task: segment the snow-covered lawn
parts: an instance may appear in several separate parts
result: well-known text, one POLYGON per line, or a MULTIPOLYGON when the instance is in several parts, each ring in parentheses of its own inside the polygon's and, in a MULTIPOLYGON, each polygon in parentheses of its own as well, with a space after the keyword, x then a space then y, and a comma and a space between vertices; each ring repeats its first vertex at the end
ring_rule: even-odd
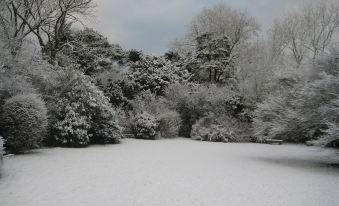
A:
POLYGON ((201 142, 182 139, 151 141, 134 140, 128 139, 117 145, 97 146, 81 149, 72 149, 58 148, 38 150, 30 154, 6 157, 2 177, 0 181, 0 206, 7 206, 179 206, 274 206, 278 205, 289 206, 331 206, 338 205, 339 197, 339 171, 338 164, 326 164, 338 162, 332 151, 325 151, 319 148, 287 145, 278 146, 255 144, 230 144, 201 142))

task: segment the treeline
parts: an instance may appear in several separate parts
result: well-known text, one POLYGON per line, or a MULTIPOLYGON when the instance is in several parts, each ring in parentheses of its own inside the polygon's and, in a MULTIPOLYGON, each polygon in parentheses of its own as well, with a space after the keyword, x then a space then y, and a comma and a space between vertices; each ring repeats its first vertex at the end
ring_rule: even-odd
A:
POLYGON ((173 42, 171 49, 162 56, 155 57, 136 50, 126 51, 119 46, 108 42, 107 38, 90 28, 75 30, 72 25, 91 12, 95 6, 92 0, 65 0, 61 1, 41 0, 14 1, 0 2, 0 42, 2 49, 0 54, 0 135, 4 138, 7 151, 16 153, 44 146, 84 147, 93 144, 105 144, 118 143, 122 137, 131 137, 143 139, 155 139, 182 136, 200 140, 227 142, 262 141, 268 138, 278 138, 293 142, 304 142, 315 140, 323 145, 334 144, 338 139, 338 111, 339 92, 338 88, 339 56, 333 40, 339 28, 339 7, 335 4, 322 1, 313 2, 276 20, 272 28, 264 38, 255 19, 243 11, 230 8, 222 3, 204 10, 194 18, 185 38, 173 42))

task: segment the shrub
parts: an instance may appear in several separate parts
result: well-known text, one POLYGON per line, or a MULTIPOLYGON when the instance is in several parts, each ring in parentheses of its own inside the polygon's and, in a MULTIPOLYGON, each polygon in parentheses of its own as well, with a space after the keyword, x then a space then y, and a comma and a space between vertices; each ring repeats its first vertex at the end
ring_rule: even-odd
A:
MULTIPOLYGON (((331 103, 339 93, 338 87, 339 82, 335 76, 322 74, 321 78, 295 87, 285 94, 272 96, 268 97, 263 103, 259 104, 257 110, 255 111, 254 128, 254 136, 260 141, 269 138, 276 138, 283 139, 290 142, 298 142, 303 143, 307 141, 318 139, 326 133, 326 130, 332 125, 327 123, 337 118, 336 115, 329 119, 327 118, 336 113, 330 112, 322 113, 322 110, 331 105, 331 103)), ((337 108, 334 104, 332 110, 336 111, 337 108)))
POLYGON ((213 116, 208 116, 210 117, 203 118, 199 120, 193 125, 191 134, 191 138, 197 140, 217 142, 242 142, 250 140, 250 123, 245 123, 238 120, 234 118, 228 117, 216 118, 213 116))
MULTIPOLYGON (((3 163, 4 147, 3 148, 4 144, 4 141, 0 135, 0 172, 1 172, 1 168, 3 163)), ((0 174, 1 177, 1 173, 0 174)))
POLYGON ((119 45, 111 45, 106 38, 97 32, 92 29, 87 28, 83 30, 77 31, 70 30, 65 32, 64 40, 68 42, 69 47, 65 47, 58 53, 58 63, 63 66, 66 66, 73 63, 79 65, 79 69, 88 75, 94 75, 98 73, 106 70, 110 70, 114 65, 113 61, 115 60, 121 62, 125 55, 122 49, 119 45))
POLYGON ((173 137, 177 136, 179 130, 181 119, 180 121, 180 116, 177 112, 170 109, 170 104, 165 98, 159 97, 147 90, 148 91, 141 92, 135 100, 131 101, 131 104, 133 108, 134 113, 138 114, 145 112, 151 114, 158 119, 159 125, 157 129, 161 137, 167 137, 165 138, 173 137))
POLYGON ((138 139, 147 139, 152 140, 156 139, 157 135, 157 132, 158 122, 157 118, 150 114, 146 112, 142 112, 144 113, 140 113, 135 116, 134 121, 132 128, 133 133, 135 138, 138 139))
POLYGON ((9 151, 14 152, 20 152, 37 147, 44 137, 47 125, 47 110, 44 102, 39 96, 32 94, 28 94, 26 95, 18 95, 11 98, 7 100, 3 106, 3 112, 0 121, 1 133, 4 137, 6 141, 6 147, 9 151))
POLYGON ((116 115, 118 120, 119 118, 119 126, 120 126, 122 130, 122 134, 125 135, 129 135, 133 134, 132 129, 133 124, 134 120, 134 116, 132 112, 130 111, 126 111, 121 108, 117 108, 116 111, 116 115))
POLYGON ((106 100, 102 99, 101 104, 93 108, 94 114, 92 117, 92 123, 90 131, 91 136, 91 141, 92 143, 101 144, 112 144, 119 143, 122 136, 121 131, 122 133, 122 129, 119 124, 116 111, 112 108, 108 102, 108 99, 107 99, 103 96, 100 97, 105 99, 106 100))
POLYGON ((133 89, 138 92, 150 90, 153 93, 159 96, 163 96, 166 89, 169 85, 176 83, 186 82, 190 77, 190 75, 187 70, 182 69, 179 65, 174 64, 167 60, 162 57, 156 58, 158 57, 146 57, 142 59, 142 60, 132 64, 130 69, 126 74, 127 78, 133 86, 133 89))
POLYGON ((245 122, 250 120, 250 116, 246 110, 247 107, 244 103, 244 99, 235 92, 230 90, 226 87, 218 87, 214 85, 205 86, 199 85, 182 85, 176 84, 170 86, 166 91, 166 96, 169 100, 173 102, 173 106, 180 115, 182 122, 179 134, 186 137, 190 137, 192 126, 196 121, 211 114, 215 115, 216 117, 220 117, 225 115, 240 119, 245 122))
POLYGON ((159 121, 158 132, 159 132, 161 137, 168 138, 175 137, 178 135, 181 121, 180 116, 177 112, 173 111, 168 111, 163 113, 158 116, 159 121))
POLYGON ((142 53, 138 51, 134 50, 130 50, 128 54, 128 57, 129 61, 136 62, 141 60, 141 57, 142 53))
POLYGON ((114 109, 111 106, 108 99, 90 80, 90 78, 76 71, 66 71, 61 77, 55 89, 58 93, 55 95, 58 99, 57 103, 51 106, 51 115, 53 118, 51 126, 51 134, 52 138, 49 144, 53 144, 65 146, 80 147, 86 146, 91 143, 105 144, 108 143, 118 143, 121 137, 121 129, 118 123, 114 109))
POLYGON ((211 122, 211 120, 207 118, 203 118, 195 123, 192 127, 191 138, 195 140, 209 141, 214 142, 229 142, 233 141, 234 137, 232 131, 220 125, 216 122, 211 122))
POLYGON ((88 118, 86 115, 82 115, 79 111, 79 108, 83 106, 78 103, 67 103, 63 109, 63 114, 61 114, 63 118, 56 122, 53 127, 53 136, 54 140, 57 144, 70 146, 75 147, 87 146, 90 142, 90 135, 87 133, 90 128, 90 123, 88 118))

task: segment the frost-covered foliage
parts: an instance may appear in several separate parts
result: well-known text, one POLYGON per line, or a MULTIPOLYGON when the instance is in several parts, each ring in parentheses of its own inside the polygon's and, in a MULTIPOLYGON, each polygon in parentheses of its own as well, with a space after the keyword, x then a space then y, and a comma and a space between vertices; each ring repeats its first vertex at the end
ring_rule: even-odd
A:
POLYGON ((230 85, 234 85, 236 80, 235 79, 235 71, 236 71, 234 63, 235 58, 232 53, 231 48, 231 43, 229 38, 224 35, 220 36, 216 36, 211 33, 206 33, 201 35, 196 38, 197 44, 195 53, 189 61, 187 66, 194 75, 193 80, 200 82, 221 83, 226 83, 230 85))
POLYGON ((330 55, 324 63, 316 65, 317 73, 313 75, 309 81, 296 84, 288 91, 279 95, 273 95, 266 99, 263 103, 259 104, 255 113, 254 126, 255 136, 260 140, 267 138, 279 138, 295 142, 304 142, 310 140, 315 140, 325 136, 322 142, 332 142, 336 140, 338 118, 337 107, 337 100, 339 95, 338 64, 338 59, 336 55, 330 55))
POLYGON ((111 81, 107 84, 102 87, 105 94, 109 99, 111 104, 116 107, 120 107, 120 106, 125 108, 130 109, 130 105, 129 100, 134 98, 138 92, 135 88, 134 90, 134 86, 131 82, 124 80, 118 80, 116 81, 111 81))
POLYGON ((53 124, 51 124, 51 129, 52 143, 67 146, 86 146, 91 143, 98 143, 102 144, 107 143, 117 143, 121 137, 120 131, 121 129, 118 124, 115 113, 108 100, 104 95, 90 80, 91 79, 76 71, 69 71, 65 70, 61 75, 58 83, 54 89, 57 93, 54 95, 57 99, 55 105, 52 105, 51 112, 51 116, 53 116, 53 124))
POLYGON ((137 114, 134 118, 134 120, 132 128, 133 133, 135 138, 138 139, 142 139, 153 140, 157 138, 157 134, 158 120, 156 117, 146 112, 145 112, 137 114))
POLYGON ((6 100, 5 104, 3 105, 2 112, 0 120, 1 134, 6 140, 6 147, 9 151, 14 152, 20 152, 34 148, 38 146, 43 139, 46 133, 47 123, 47 110, 44 102, 39 96, 32 94, 27 94, 23 95, 18 95, 6 100))
POLYGON ((233 141, 234 137, 232 132, 228 129, 223 127, 222 125, 216 124, 210 122, 205 118, 203 118, 195 123, 192 127, 191 138, 195 140, 209 141, 214 142, 229 142, 233 141))
POLYGON ((234 118, 230 117, 220 117, 210 116, 201 119, 196 122, 192 127, 191 138, 195 140, 209 141, 216 142, 239 142, 250 141, 251 127, 249 123, 242 122, 234 118))
POLYGON ((172 107, 179 113, 182 120, 180 131, 180 136, 190 137, 191 129, 193 124, 198 120, 211 114, 215 114, 216 118, 225 115, 232 116, 246 122, 251 120, 251 115, 246 108, 248 107, 241 96, 226 87, 219 87, 212 85, 207 86, 197 85, 183 85, 177 84, 175 85, 171 85, 166 91, 166 98, 173 103, 172 107))
POLYGON ((145 91, 149 90, 157 95, 163 95, 166 88, 171 84, 179 82, 185 82, 190 78, 190 74, 185 70, 174 64, 173 65, 171 61, 167 60, 163 57, 149 57, 145 56, 141 61, 138 61, 131 65, 130 71, 126 74, 127 78, 133 86, 134 90, 139 91, 145 91))
POLYGON ((0 138, 0 177, 1 175, 1 170, 3 162, 3 155, 5 154, 4 147, 4 141, 1 135, 0 138))
POLYGON ((146 92, 141 92, 135 100, 131 101, 131 105, 133 109, 133 112, 137 114, 141 113, 146 112, 153 115, 157 119, 159 124, 156 130, 160 136, 165 138, 176 137, 178 133, 181 121, 179 114, 175 111, 170 108, 170 102, 164 98, 157 96, 149 91, 144 91, 146 92))
MULTIPOLYGON (((320 108, 320 111, 323 117, 324 117, 323 122, 327 125, 327 129, 324 131, 325 133, 321 139, 322 140, 318 140, 317 144, 332 146, 339 147, 339 92, 335 93, 337 94, 332 94, 336 96, 328 103, 330 104, 325 105, 320 108)), ((339 86, 338 79, 337 80, 337 87, 339 86)))
POLYGON ((271 96, 261 104, 258 105, 258 108, 255 113, 256 118, 254 120, 254 128, 256 137, 260 140, 267 138, 278 138, 293 142, 304 142, 317 138, 323 134, 322 130, 326 128, 326 124, 323 124, 322 117, 319 109, 322 105, 326 105, 328 100, 326 100, 327 96, 322 90, 325 86, 323 80, 317 80, 314 82, 305 84, 305 85, 298 86, 287 93, 288 94, 277 96, 271 96))
POLYGON ((64 107, 61 111, 62 118, 53 125, 52 133, 53 139, 57 144, 71 146, 87 146, 90 142, 90 134, 87 133, 90 128, 90 120, 86 114, 80 114, 83 109, 81 104, 75 102, 73 103, 62 105, 62 104, 66 103, 62 100, 60 100, 59 104, 64 107))
POLYGON ((159 123, 158 130, 161 137, 168 138, 176 137, 179 135, 179 131, 181 123, 181 119, 179 114, 177 112, 173 111, 166 111, 168 112, 164 112, 158 115, 159 123))
POLYGON ((128 60, 132 62, 136 62, 142 60, 142 52, 141 52, 134 50, 130 50, 128 53, 128 60))
POLYGON ((68 40, 67 47, 64 48, 62 53, 59 54, 60 64, 66 66, 65 63, 69 59, 69 63, 78 64, 81 70, 86 74, 91 75, 95 73, 100 72, 104 70, 111 69, 114 64, 114 61, 122 63, 125 53, 119 45, 113 45, 108 42, 107 38, 92 29, 86 29, 78 31, 74 31, 70 30, 67 36, 68 40))
POLYGON ((132 107, 134 112, 137 113, 141 113, 144 111, 146 111, 151 114, 156 115, 161 113, 168 109, 168 103, 166 99, 162 97, 157 96, 153 93, 151 91, 147 90, 147 91, 140 92, 137 97, 133 100, 130 101, 132 107))

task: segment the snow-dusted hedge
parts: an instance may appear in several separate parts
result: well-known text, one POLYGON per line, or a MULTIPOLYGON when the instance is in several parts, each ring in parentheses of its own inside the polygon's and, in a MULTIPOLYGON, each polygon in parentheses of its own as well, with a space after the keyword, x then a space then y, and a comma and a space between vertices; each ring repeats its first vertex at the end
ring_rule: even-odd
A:
MULTIPOLYGON (((4 141, 0 135, 0 172, 1 172, 1 168, 3 163, 4 147, 4 141)), ((0 174, 1 176, 1 173, 0 174)))
POLYGON ((217 118, 213 116, 209 116, 211 117, 206 117, 199 120, 192 126, 191 138, 197 140, 217 142, 239 142, 250 141, 251 128, 249 123, 242 122, 234 118, 228 117, 217 118))
POLYGON ((0 118, 0 125, 2 134, 6 141, 6 147, 9 151, 14 152, 20 152, 37 147, 44 137, 47 126, 47 110, 44 102, 39 96, 32 94, 28 94, 26 95, 18 95, 11 98, 6 101, 2 108, 3 112, 0 118))
POLYGON ((157 136, 158 120, 156 117, 146 112, 145 112, 138 114, 135 116, 132 128, 133 133, 135 138, 140 139, 148 139, 152 140, 156 139, 157 136))
POLYGON ((166 138, 174 137, 178 136, 179 128, 180 128, 181 120, 180 115, 175 111, 170 108, 170 103, 165 98, 157 96, 149 91, 141 92, 135 100, 131 101, 131 105, 134 113, 139 114, 145 112, 154 116, 158 121, 158 126, 156 130, 159 136, 166 138))
POLYGON ((146 57, 139 61, 135 62, 137 63, 132 64, 130 69, 126 76, 133 86, 134 90, 141 92, 141 91, 145 91, 149 90, 153 93, 157 95, 163 95, 167 87, 171 84, 182 82, 186 82, 190 77, 190 75, 188 71, 181 68, 180 66, 176 65, 162 57, 156 58, 158 57, 149 58, 151 57, 146 57))
POLYGON ((71 103, 66 105, 63 109, 63 114, 64 114, 63 118, 56 122, 53 126, 53 135, 54 139, 57 143, 61 145, 76 146, 87 146, 90 142, 90 137, 88 133, 90 126, 88 117, 86 115, 82 115, 77 111, 82 104, 76 103, 71 103))
POLYGON ((214 142, 230 142, 234 141, 235 138, 232 131, 228 128, 225 128, 221 125, 217 123, 210 122, 210 120, 203 118, 195 123, 192 127, 191 138, 195 140, 209 141, 214 142))
POLYGON ((65 72, 64 76, 61 78, 58 86, 64 88, 56 88, 57 91, 64 91, 57 94, 58 100, 55 105, 51 108, 54 118, 51 127, 52 144, 65 146, 80 147, 86 146, 92 143, 104 144, 111 143, 118 143, 121 137, 121 129, 118 123, 114 109, 111 106, 107 97, 91 82, 90 78, 76 71, 72 71, 68 72, 65 72), (68 85, 67 87, 63 87, 64 84, 68 85))
POLYGON ((226 87, 218 87, 214 85, 207 86, 191 84, 191 85, 174 84, 168 87, 165 93, 167 99, 173 102, 173 106, 180 115, 182 120, 180 131, 180 135, 187 137, 190 137, 191 132, 193 124, 198 120, 211 114, 215 115, 217 117, 224 115, 230 116, 242 120, 240 121, 248 122, 251 117, 246 110, 247 106, 245 103, 243 98, 237 93, 231 90, 226 87))
POLYGON ((179 136, 178 135, 181 122, 180 116, 177 112, 173 111, 168 111, 158 115, 159 123, 158 130, 160 134, 161 137, 168 138, 179 136))

